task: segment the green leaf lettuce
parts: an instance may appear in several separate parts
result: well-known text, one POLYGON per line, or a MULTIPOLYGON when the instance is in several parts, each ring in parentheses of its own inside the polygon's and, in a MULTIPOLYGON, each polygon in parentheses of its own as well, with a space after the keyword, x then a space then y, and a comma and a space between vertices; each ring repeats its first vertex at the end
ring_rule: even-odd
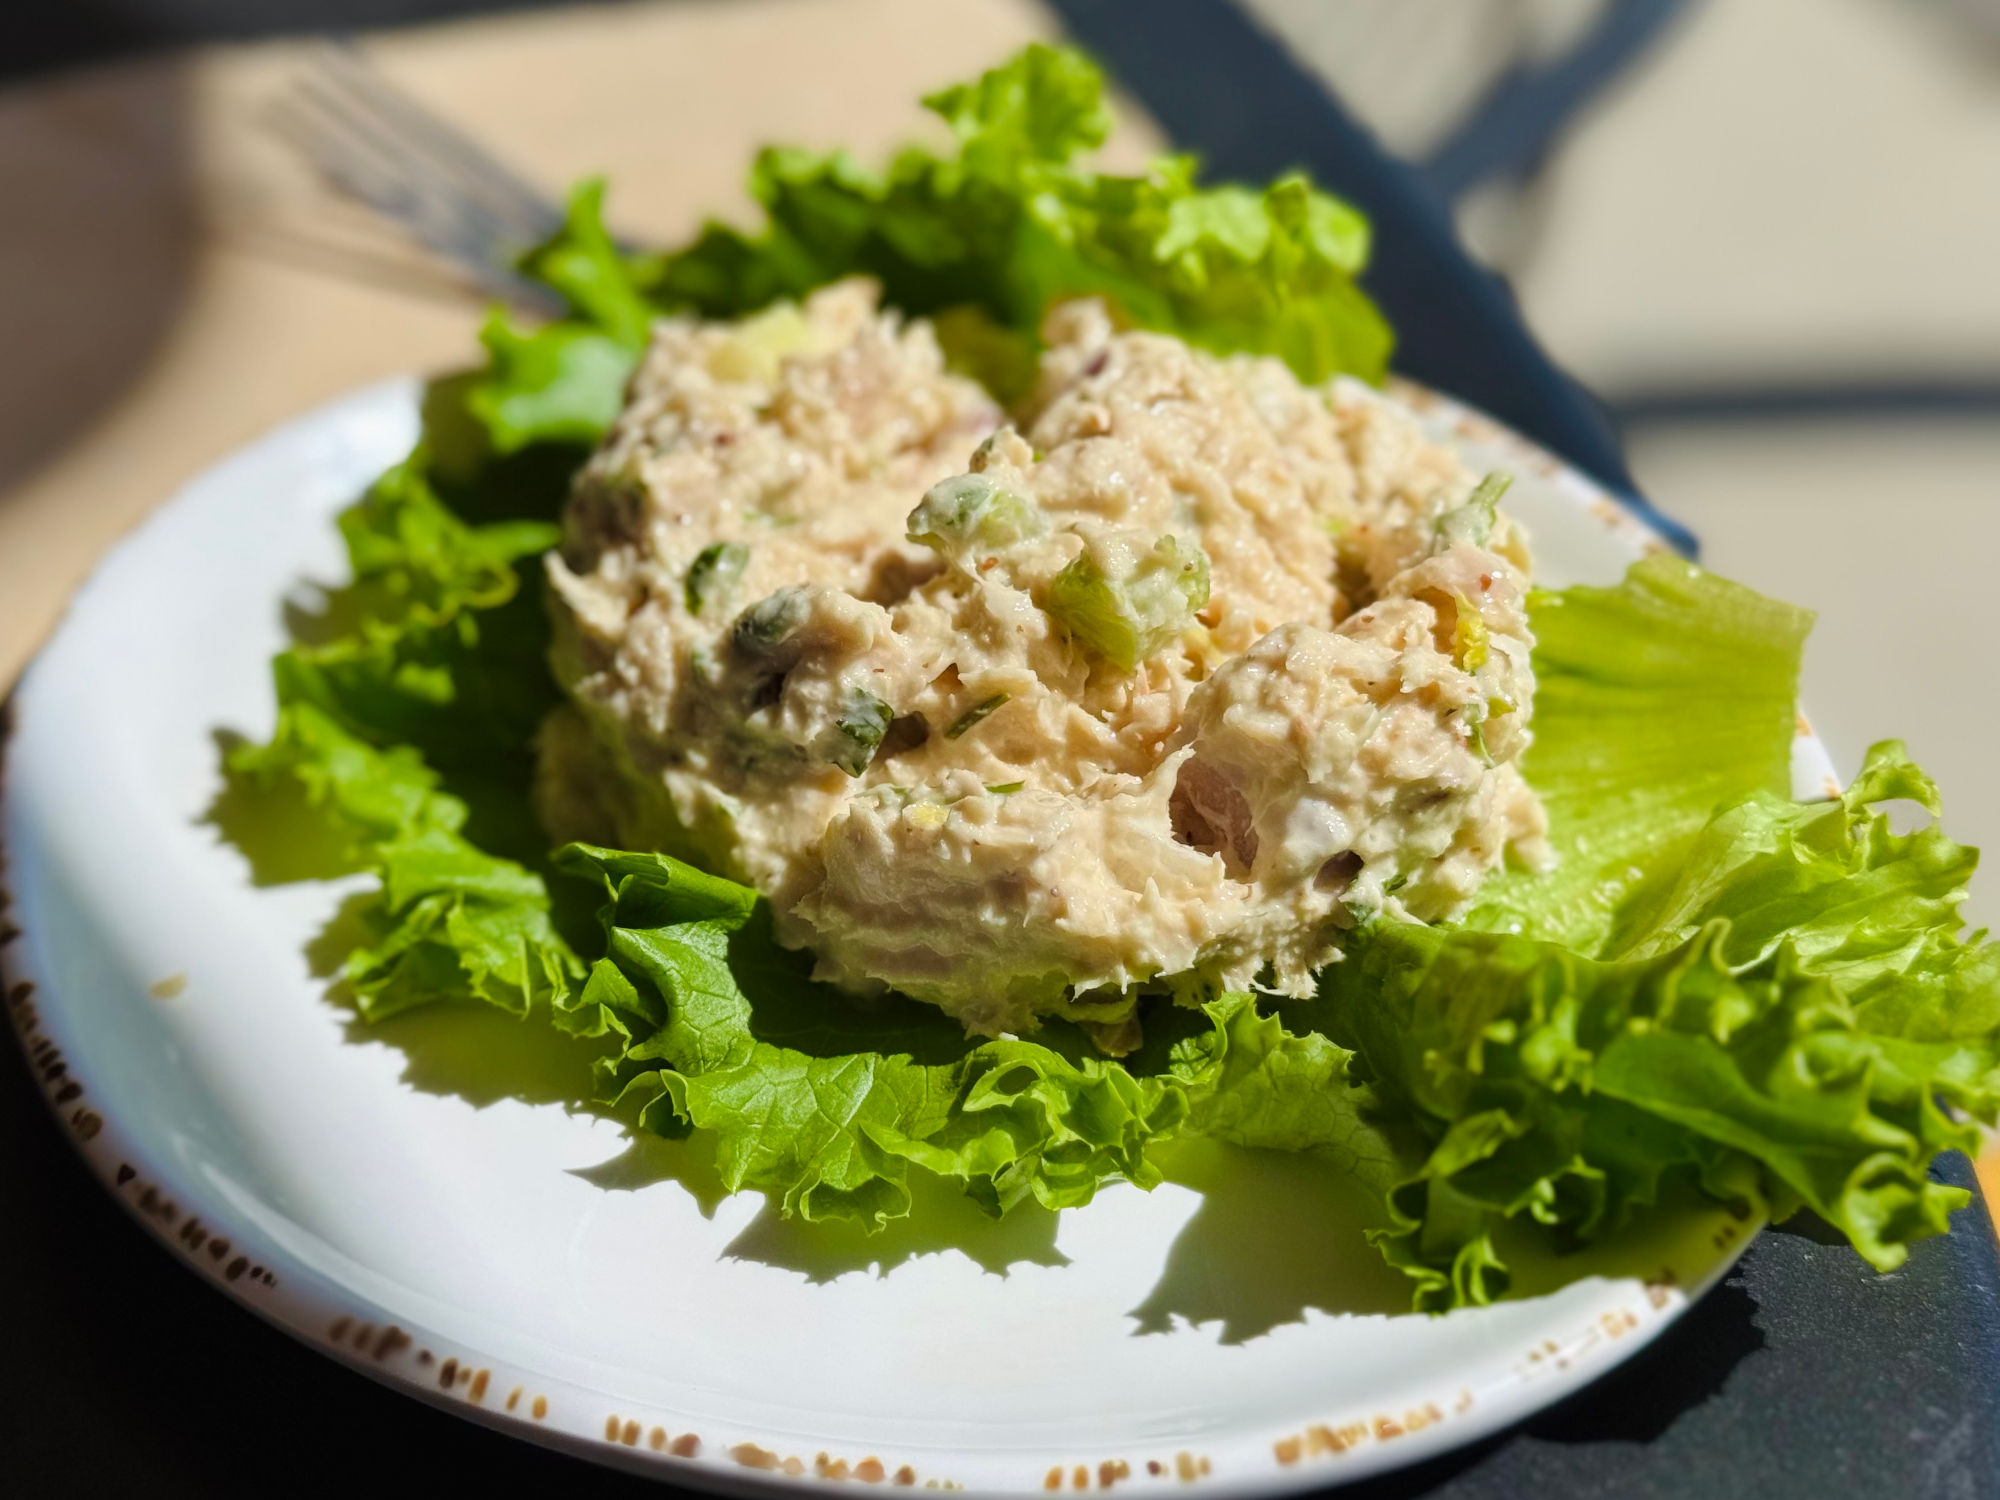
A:
POLYGON ((1080 1037, 1058 1028, 1034 1040, 971 1040, 936 1009, 900 999, 861 1003, 812 981, 810 957, 780 948, 771 937, 769 908, 754 892, 666 857, 570 845, 558 858, 563 869, 602 883, 605 952, 566 1009, 565 1025, 581 1034, 619 1036, 623 1055, 608 1068, 613 1091, 642 1107, 642 1122, 668 1135, 696 1127, 712 1133, 725 1185, 766 1191, 790 1214, 878 1223, 909 1211, 908 1171, 913 1165, 953 1179, 996 1214, 1029 1198, 1053 1209, 1082 1205, 1113 1176, 1150 1187, 1160 1179, 1145 1149, 1176 1132, 1188 1114, 1188 1090, 1210 1064, 1207 1052, 1184 1047, 1167 1070, 1145 1077, 1092 1053, 1080 1037))
POLYGON ((1432 1143, 1424 1165, 1391 1193, 1400 1226, 1384 1238, 1385 1253, 1416 1277, 1420 1304, 1441 1308, 1496 1296, 1508 1283, 1493 1237, 1500 1220, 1525 1217, 1579 1240, 1618 1226, 1676 1173, 1776 1217, 1806 1205, 1845 1233, 1872 1264, 1892 1269, 1915 1240, 1943 1231, 1964 1194, 1927 1179, 1933 1155, 1976 1145, 1976 1134, 1939 1103, 1989 1121, 2000 1106, 2000 954, 1980 936, 1964 939, 1958 910, 1977 856, 1935 825, 1897 835, 1882 804, 1903 799, 1936 814, 1937 790, 1894 741, 1876 746, 1847 794, 1826 803, 1798 803, 1779 793, 1793 735, 1792 692, 1804 619, 1673 559, 1640 563, 1618 590, 1573 589, 1535 602, 1542 694, 1529 773, 1548 800, 1561 862, 1549 873, 1515 872, 1491 885, 1466 928, 1377 924, 1324 973, 1318 1002, 1284 1011, 1295 1030, 1320 1030, 1356 1053, 1354 1072, 1432 1143))
POLYGON ((909 314, 937 316, 948 354, 1011 399, 1032 373, 1031 350, 1044 312, 1063 297, 1102 296, 1128 324, 1172 333, 1211 351, 1276 354, 1309 382, 1345 372, 1379 382, 1394 342, 1387 324, 1355 280, 1369 259, 1369 225, 1357 211, 1293 173, 1264 188, 1198 185, 1193 158, 1165 156, 1137 177, 1102 173, 1077 162, 1110 132, 1101 73, 1079 52, 1036 44, 974 82, 937 92, 923 102, 950 127, 951 149, 906 148, 878 172, 846 153, 770 147, 756 157, 749 186, 767 221, 756 233, 712 222, 688 246, 659 256, 626 252, 603 227, 603 183, 587 182, 574 193, 563 230, 524 259, 523 272, 561 295, 568 314, 536 329, 496 313, 482 334, 491 362, 465 401, 501 454, 540 442, 591 442, 611 424, 653 318, 674 310, 734 318, 851 275, 880 281, 885 302, 909 314))

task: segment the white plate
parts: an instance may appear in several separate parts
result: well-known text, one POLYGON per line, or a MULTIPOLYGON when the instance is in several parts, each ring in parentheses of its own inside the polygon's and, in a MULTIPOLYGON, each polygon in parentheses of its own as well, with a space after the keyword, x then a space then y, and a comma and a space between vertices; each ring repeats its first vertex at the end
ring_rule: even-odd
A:
MULTIPOLYGON (((1584 1384, 1654 1336, 1730 1265, 1755 1227, 1695 1208, 1598 1257, 1599 1275, 1534 1268, 1553 1291, 1436 1319, 1395 1313, 1404 1288, 1359 1241, 1336 1181, 1305 1160, 1191 1145, 1152 1194, 1116 1185, 1085 1210, 988 1221, 947 1191, 879 1238, 780 1223, 757 1194, 720 1198, 685 1147, 627 1141, 616 1123, 568 1105, 588 1092, 583 1055, 545 1030, 490 1015, 420 1014, 371 1030, 351 1026, 308 967, 310 941, 365 880, 254 887, 245 860, 204 817, 219 788, 216 731, 266 734, 274 712, 265 663, 284 642, 281 602, 303 579, 338 580, 343 560, 331 517, 415 437, 416 385, 402 381, 357 393, 274 434, 190 485, 102 564, 18 689, 2 824, 18 939, 5 950, 9 1008, 58 1113, 106 1185, 169 1246, 247 1307, 365 1373, 466 1416, 585 1456, 708 1487, 810 1485, 832 1478, 1011 1495, 1111 1487, 1276 1492, 1316 1488, 1420 1459, 1507 1425, 1584 1384)), ((1474 460, 1518 473, 1509 504, 1531 526, 1547 581, 1614 581, 1651 537, 1586 481, 1457 407, 1406 391, 1474 460)), ((1802 740, 1801 793, 1826 790, 1825 757, 1802 740)))

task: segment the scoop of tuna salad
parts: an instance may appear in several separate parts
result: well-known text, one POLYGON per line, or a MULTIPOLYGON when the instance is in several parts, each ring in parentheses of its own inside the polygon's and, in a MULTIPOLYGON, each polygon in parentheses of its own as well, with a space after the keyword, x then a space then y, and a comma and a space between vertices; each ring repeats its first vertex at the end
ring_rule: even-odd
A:
POLYGON ((568 698, 542 731, 538 807, 551 834, 672 852, 757 887, 771 899, 780 940, 815 953, 818 976, 859 993, 889 988, 940 1006, 976 1035, 1023 1034, 1051 1014, 1082 1022, 1105 1052, 1130 1050, 1141 995, 1168 990, 1185 999, 1258 982, 1301 995, 1353 926, 1379 913, 1429 923, 1456 915, 1508 853, 1542 860, 1543 810, 1517 769, 1534 713, 1525 537, 1484 484, 1391 400, 1353 381, 1306 387, 1276 358, 1214 357, 1163 334, 1119 330, 1098 302, 1069 302, 1049 314, 1034 392, 1011 413, 948 367, 931 325, 878 310, 873 285, 857 279, 735 323, 660 322, 616 425, 576 482, 560 553, 549 557, 556 674, 568 698))

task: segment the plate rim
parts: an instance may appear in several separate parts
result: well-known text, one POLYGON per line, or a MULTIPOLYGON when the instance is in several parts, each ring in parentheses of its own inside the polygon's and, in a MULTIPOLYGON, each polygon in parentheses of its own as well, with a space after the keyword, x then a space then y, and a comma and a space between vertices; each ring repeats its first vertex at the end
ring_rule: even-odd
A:
MULTIPOLYGON (((268 1239, 214 1189, 175 1167, 90 1093, 72 1063, 89 1059, 63 1025, 62 999, 28 960, 13 866, 0 842, 0 996, 33 1076, 64 1134, 100 1183, 150 1235, 216 1289, 296 1341, 399 1393, 510 1436, 629 1472, 725 1494, 785 1494, 816 1481, 858 1480, 890 1486, 966 1490, 968 1486, 873 1456, 811 1460, 745 1439, 719 1448, 668 1430, 655 1413, 617 1413, 581 1421, 573 1414, 613 1399, 555 1376, 507 1364, 417 1326, 381 1322, 382 1309, 268 1239)), ((1635 1283, 1626 1325, 1605 1338, 1595 1324, 1545 1355, 1549 1378, 1524 1379, 1447 1414, 1437 1408, 1321 1423, 1274 1422, 1231 1440, 1261 1444, 1270 1457, 1266 1468, 1210 1477, 1205 1459, 1182 1450, 1154 1474, 1142 1475, 1116 1456, 1065 1459, 1034 1483, 970 1488, 972 1493, 1014 1499, 1036 1490, 1084 1490, 1158 1479, 1199 1482, 1208 1493, 1250 1496, 1290 1494, 1352 1482, 1441 1455, 1509 1428, 1595 1381, 1649 1344, 1731 1270, 1762 1224, 1751 1222, 1697 1284, 1635 1283)), ((173 513, 265 455, 309 441, 312 435, 369 410, 416 406, 421 378, 407 374, 353 389, 275 426, 185 481, 99 557, 0 704, 0 819, 15 798, 9 752, 44 664, 117 560, 147 543, 173 513)), ((1670 552, 1670 543, 1600 484, 1475 408, 1407 380, 1395 379, 1386 394, 1458 439, 1504 449, 1641 552, 1670 552)), ((1024 1448, 1023 1472, 1043 1461, 1024 1448)), ((1799 737, 1817 743, 1801 717, 1799 737)))

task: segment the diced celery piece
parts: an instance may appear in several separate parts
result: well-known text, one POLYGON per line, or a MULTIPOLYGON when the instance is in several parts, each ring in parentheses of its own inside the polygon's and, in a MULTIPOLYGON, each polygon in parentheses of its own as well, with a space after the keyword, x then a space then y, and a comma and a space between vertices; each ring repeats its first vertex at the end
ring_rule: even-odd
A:
POLYGON ((1470 747, 1489 768, 1496 764, 1485 742, 1483 727, 1488 718, 1486 706, 1479 704, 1467 705, 1460 715, 1467 732, 1467 739, 1470 747))
POLYGON ((1005 549, 1043 530, 1042 514, 1032 502, 981 474, 969 473, 948 478, 933 485, 907 519, 908 538, 949 556, 976 550, 990 553, 1005 549))
POLYGON ((1453 663, 1465 672, 1476 672, 1489 661, 1489 629, 1474 604, 1462 595, 1454 593, 1456 618, 1453 631, 1453 663))
POLYGON ((1042 607, 1085 651, 1126 672, 1186 631, 1210 596, 1209 561, 1200 547, 1168 534, 1143 552, 1121 537, 1097 538, 1050 582, 1042 607))
POLYGON ((709 371, 717 380, 771 382, 777 378, 784 356, 804 350, 812 342, 812 331, 796 304, 782 300, 731 329, 713 348, 706 359, 709 371))
POLYGON ((740 582, 749 561, 749 548, 742 543, 717 542, 703 548, 690 566, 684 581, 684 599, 690 613, 700 616, 710 604, 725 604, 740 582))

